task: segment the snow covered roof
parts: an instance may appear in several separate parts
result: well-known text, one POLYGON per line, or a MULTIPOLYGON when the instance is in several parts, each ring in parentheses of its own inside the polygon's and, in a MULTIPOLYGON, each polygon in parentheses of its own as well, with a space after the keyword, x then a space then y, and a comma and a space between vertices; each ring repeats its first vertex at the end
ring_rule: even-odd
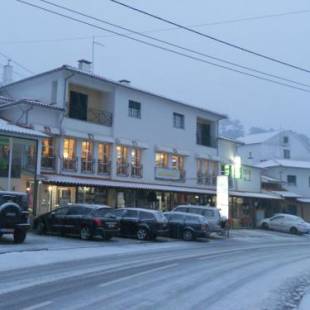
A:
POLYGON ((298 198, 297 201, 304 203, 310 203, 310 198, 298 198))
POLYGON ((71 72, 79 74, 93 78, 121 87, 134 90, 148 95, 157 97, 179 104, 195 109, 202 111, 202 112, 211 114, 217 118, 218 120, 227 118, 227 116, 204 108, 189 104, 184 102, 169 98, 168 97, 135 87, 129 84, 125 84, 118 81, 111 80, 96 74, 83 71, 79 69, 69 65, 64 65, 55 69, 32 76, 6 85, 0 88, 0 89, 10 87, 10 86, 24 81, 42 76, 59 71, 63 70, 67 70, 71 72))
POLYGON ((22 135, 32 136, 39 137, 45 137, 48 136, 38 131, 28 128, 23 127, 13 124, 12 124, 7 121, 3 119, 0 119, 0 133, 3 132, 12 133, 22 135))
POLYGON ((277 167, 279 166, 284 167, 297 168, 306 169, 310 169, 310 161, 301 161, 285 159, 272 159, 274 160, 269 160, 261 162, 257 164, 260 168, 264 168, 277 167))
POLYGON ((282 131, 274 131, 270 132, 262 133, 249 135, 242 137, 241 137, 237 139, 245 144, 255 144, 264 142, 268 140, 281 132, 282 131))
POLYGON ((63 110, 63 109, 54 105, 48 104, 38 100, 28 99, 15 99, 7 97, 1 96, 0 97, 0 109, 3 108, 5 108, 13 106, 20 104, 27 104, 45 107, 48 108, 59 110, 63 110))
POLYGON ((285 191, 272 191, 272 193, 279 195, 284 198, 297 198, 302 197, 302 196, 293 192, 285 191))
POLYGON ((218 139, 227 141, 237 144, 245 144, 238 138, 239 139, 234 139, 229 137, 221 136, 219 136, 218 139))
POLYGON ((262 182, 267 183, 281 183, 282 181, 280 179, 274 178, 268 176, 262 175, 261 178, 262 182))
POLYGON ((269 192, 246 192, 230 191, 230 195, 234 196, 243 197, 255 198, 268 199, 278 199, 276 200, 282 199, 280 196, 269 192))

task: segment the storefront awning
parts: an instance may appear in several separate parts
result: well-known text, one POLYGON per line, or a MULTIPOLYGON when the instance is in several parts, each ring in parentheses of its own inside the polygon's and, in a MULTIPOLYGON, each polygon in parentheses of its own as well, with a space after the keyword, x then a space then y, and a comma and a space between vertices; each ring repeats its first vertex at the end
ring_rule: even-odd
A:
POLYGON ((130 139, 122 138, 116 138, 115 140, 116 144, 118 144, 133 147, 144 149, 148 149, 149 147, 146 143, 139 141, 130 139))
POLYGON ((134 182, 121 182, 101 179, 91 178, 76 177, 55 175, 46 175, 39 179, 46 183, 61 184, 81 186, 94 186, 113 187, 118 188, 139 189, 156 190, 160 191, 175 192, 180 192, 198 194, 215 194, 215 190, 207 189, 195 188, 180 186, 173 186, 157 184, 142 183, 134 182))
POLYGON ((230 195, 232 196, 243 197, 253 198, 270 199, 274 199, 281 200, 282 198, 278 195, 273 194, 269 193, 261 192, 246 192, 230 191, 230 195))

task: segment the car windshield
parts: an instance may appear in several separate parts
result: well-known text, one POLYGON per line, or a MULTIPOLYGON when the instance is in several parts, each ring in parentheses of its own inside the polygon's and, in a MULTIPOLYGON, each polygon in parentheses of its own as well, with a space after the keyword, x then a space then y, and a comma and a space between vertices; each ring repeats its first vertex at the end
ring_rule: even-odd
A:
POLYGON ((95 211, 95 215, 101 217, 113 217, 117 216, 113 213, 113 209, 109 208, 101 208, 95 211))

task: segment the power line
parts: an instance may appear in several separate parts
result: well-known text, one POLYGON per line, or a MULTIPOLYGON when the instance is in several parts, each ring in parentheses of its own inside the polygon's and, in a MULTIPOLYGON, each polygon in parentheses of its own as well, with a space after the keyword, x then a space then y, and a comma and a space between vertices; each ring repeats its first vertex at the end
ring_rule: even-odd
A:
POLYGON ((134 11, 138 12, 156 19, 166 23, 170 24, 179 28, 190 32, 206 38, 239 50, 268 60, 273 62, 287 66, 292 68, 298 70, 305 72, 310 73, 310 70, 289 63, 254 51, 240 46, 238 45, 215 37, 201 32, 183 25, 177 23, 167 19, 140 9, 134 7, 116 0, 109 0, 112 1, 112 2, 127 8, 134 11))
MULTIPOLYGON (((14 74, 18 76, 23 77, 26 75, 19 72, 14 69, 13 72, 14 74)), ((5 65, 6 64, 0 63, 0 66, 4 67, 5 65)))
POLYGON ((294 84, 306 87, 310 87, 310 85, 302 83, 273 74, 268 73, 246 66, 242 65, 217 57, 212 56, 205 53, 199 52, 195 50, 187 48, 183 46, 176 44, 148 35, 142 33, 114 23, 109 22, 109 21, 94 17, 76 10, 71 9, 46 0, 38 0, 40 1, 75 14, 77 14, 94 20, 117 28, 143 37, 149 39, 180 49, 187 52, 193 53, 200 56, 206 57, 210 59, 225 63, 226 64, 232 65, 237 67, 243 69, 281 80, 287 82, 294 83, 294 84))
MULTIPOLYGON (((186 26, 190 27, 197 28, 209 26, 223 25, 228 24, 244 22, 256 20, 269 19, 279 17, 283 17, 293 15, 305 14, 310 13, 310 10, 300 10, 296 11, 290 11, 281 13, 277 13, 262 15, 246 17, 235 19, 231 19, 206 23, 195 24, 186 26)), ((80 37, 70 37, 50 39, 36 39, 32 40, 10 41, 0 41, 0 44, 35 44, 57 42, 62 42, 80 40, 87 40, 92 38, 92 36, 82 36, 80 37)), ((142 31, 140 32, 144 34, 151 33, 157 33, 176 30, 179 28, 177 27, 171 27, 167 28, 162 28, 150 30, 142 31)), ((100 38, 109 37, 115 37, 111 35, 103 36, 95 36, 100 38)))
POLYGON ((135 38, 131 37, 131 36, 114 31, 80 19, 67 15, 36 5, 23 0, 16 0, 16 1, 27 5, 50 13, 56 15, 87 25, 122 37, 159 49, 181 56, 200 62, 204 63, 220 68, 247 76, 255 78, 273 83, 279 85, 287 87, 309 93, 310 91, 306 89, 298 87, 288 84, 273 80, 268 78, 264 78, 256 75, 241 71, 233 68, 218 64, 190 55, 174 50, 161 46, 135 38))
POLYGON ((34 74, 34 72, 30 70, 21 64, 17 62, 13 59, 7 55, 3 54, 5 53, 0 52, 0 55, 7 59, 11 61, 21 68, 25 71, 31 74, 34 74))

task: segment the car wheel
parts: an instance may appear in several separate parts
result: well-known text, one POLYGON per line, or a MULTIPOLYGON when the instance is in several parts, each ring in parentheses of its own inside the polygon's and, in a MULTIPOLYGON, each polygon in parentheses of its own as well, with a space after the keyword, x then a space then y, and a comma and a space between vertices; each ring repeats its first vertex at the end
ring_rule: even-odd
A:
POLYGON ((192 231, 190 230, 185 230, 183 233, 183 240, 187 241, 191 241, 194 240, 194 235, 192 231))
POLYGON ((137 239, 140 240, 146 240, 148 237, 148 233, 147 229, 143 228, 139 228, 137 232, 137 239))
POLYGON ((85 226, 81 228, 80 233, 80 238, 83 240, 87 240, 91 239, 92 236, 90 231, 89 227, 85 226))
POLYGON ((46 226, 44 222, 42 221, 40 221, 36 226, 35 231, 37 234, 42 235, 46 233, 46 226))
POLYGON ((266 230, 270 229, 269 228, 268 224, 264 222, 264 224, 263 222, 261 227, 266 230))
POLYGON ((14 242, 17 244, 23 243, 25 241, 26 237, 26 232, 18 229, 14 231, 14 242))
POLYGON ((290 228, 290 233, 293 234, 298 234, 298 232, 297 228, 293 227, 290 228))

